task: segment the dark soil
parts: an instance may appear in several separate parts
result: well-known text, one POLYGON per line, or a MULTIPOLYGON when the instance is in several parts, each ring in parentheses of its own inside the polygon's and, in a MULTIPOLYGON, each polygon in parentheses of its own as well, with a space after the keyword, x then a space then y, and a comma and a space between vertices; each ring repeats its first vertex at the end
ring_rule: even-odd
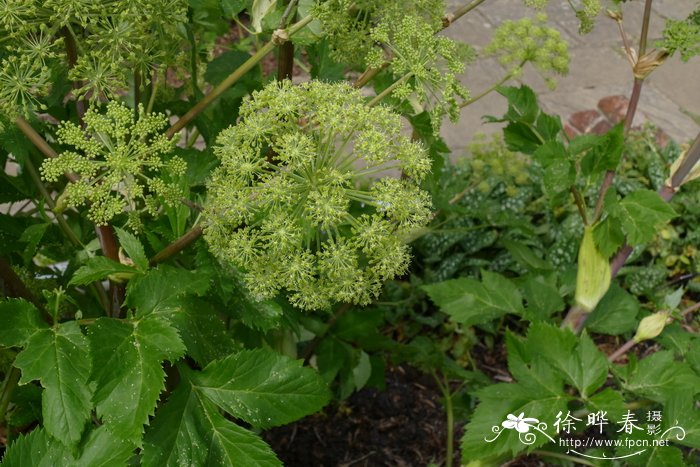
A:
MULTIPOLYGON (((287 467, 351 466, 355 467, 384 466, 426 466, 432 462, 439 465, 444 462, 446 433, 445 428, 445 414, 440 403, 438 390, 430 378, 411 368, 404 366, 386 369, 386 390, 364 389, 354 394, 340 406, 330 407, 320 414, 308 417, 293 424, 267 431, 263 436, 287 467)), ((455 465, 460 465, 456 445, 455 465)), ((455 439, 460 440, 461 430, 456 430, 455 439)))

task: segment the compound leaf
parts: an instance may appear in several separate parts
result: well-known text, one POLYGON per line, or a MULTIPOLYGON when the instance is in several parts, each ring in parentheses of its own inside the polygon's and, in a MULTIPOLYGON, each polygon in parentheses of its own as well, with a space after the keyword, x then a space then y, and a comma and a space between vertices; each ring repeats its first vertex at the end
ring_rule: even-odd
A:
POLYGON ((222 360, 213 362, 193 378, 198 390, 218 406, 227 412, 257 427, 268 427, 284 424, 315 412, 325 405, 329 399, 329 392, 326 385, 317 373, 311 369, 302 367, 302 363, 264 349, 243 351, 233 354, 222 360))
POLYGON ((0 321, 3 329, 0 335, 0 346, 9 347, 20 346, 32 335, 38 331, 49 327, 42 319, 39 310, 31 303, 25 300, 19 299, 10 299, 0 303, 0 321))
POLYGON ((26 342, 24 350, 16 357, 15 366, 23 372, 19 384, 24 384, 37 379, 45 389, 42 395, 42 407, 44 427, 49 434, 66 445, 73 445, 79 441, 92 408, 91 402, 92 392, 87 383, 90 371, 90 359, 88 342, 76 322, 72 321, 54 327, 41 330, 31 335, 26 342))
POLYGON ((137 310, 137 316, 144 316, 154 312, 175 310, 179 308, 181 297, 190 294, 202 295, 209 288, 211 276, 200 271, 193 271, 163 266, 150 270, 147 274, 130 281, 127 291, 126 304, 137 310))
POLYGON ((677 216, 676 212, 654 191, 642 189, 631 193, 617 203, 611 206, 612 214, 620 220, 622 229, 627 236, 628 242, 632 245, 638 245, 651 241, 656 234, 658 226, 677 216))
POLYGON ((281 463, 267 444, 255 434, 225 419, 211 402, 187 380, 189 372, 183 370, 183 380, 167 401, 158 411, 151 428, 146 436, 142 462, 145 467, 156 466, 207 465, 246 467, 262 466, 267 467, 280 466, 281 463))
POLYGON ((97 384, 94 399, 98 415, 113 434, 121 438, 139 444, 143 431, 143 425, 148 422, 148 417, 152 415, 160 394, 164 387, 165 374, 162 365, 162 360, 174 361, 184 353, 185 349, 176 330, 164 319, 154 316, 135 320, 121 320, 106 318, 99 318, 90 329, 89 337, 93 356, 93 371, 90 379, 97 384))
POLYGON ((506 278, 498 274, 486 271, 482 271, 483 282, 468 278, 460 278, 423 286, 423 288, 444 313, 448 314, 454 321, 464 325, 471 325, 485 323, 508 313, 521 314, 523 310, 522 297, 514 284, 506 278))

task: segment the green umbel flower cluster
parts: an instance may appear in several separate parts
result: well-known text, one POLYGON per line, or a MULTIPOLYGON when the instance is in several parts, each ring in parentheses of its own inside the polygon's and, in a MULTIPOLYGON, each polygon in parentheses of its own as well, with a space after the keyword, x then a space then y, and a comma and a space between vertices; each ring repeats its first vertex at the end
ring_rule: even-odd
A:
POLYGON ((311 12, 321 23, 330 45, 332 58, 341 63, 346 63, 353 67, 366 68, 375 60, 377 55, 382 53, 383 41, 377 42, 372 41, 370 35, 373 28, 381 27, 394 32, 405 17, 413 16, 430 27, 433 33, 441 28, 445 9, 444 0, 412 0, 408 2, 398 2, 391 0, 327 0, 318 3, 311 12))
POLYGON ((317 5, 313 13, 321 22, 325 33, 331 45, 331 56, 340 62, 363 68, 379 68, 387 64, 395 79, 410 75, 392 95, 399 98, 407 98, 414 95, 420 104, 430 109, 433 128, 438 131, 443 117, 447 114, 453 122, 459 117, 459 101, 468 99, 469 94, 455 76, 464 71, 465 64, 474 58, 473 50, 465 44, 460 45, 447 37, 436 35, 442 28, 445 7, 443 0, 417 0, 409 2, 381 1, 360 1, 330 0, 317 5))
POLYGON ((457 43, 447 37, 436 35, 432 25, 413 15, 406 15, 395 27, 389 27, 385 22, 372 29, 371 36, 374 41, 384 44, 388 54, 382 49, 374 49, 370 63, 371 67, 380 67, 385 60, 389 61, 391 70, 395 77, 410 75, 409 79, 393 92, 394 97, 407 98, 414 94, 421 103, 429 108, 432 126, 435 132, 439 131, 443 117, 447 115, 453 123, 458 120, 460 111, 459 102, 469 98, 469 93, 457 79, 457 75, 464 72, 466 62, 473 60, 474 56, 473 50, 469 48, 460 48, 457 43))
POLYGON ((127 225, 136 231, 140 229, 140 212, 145 211, 151 214, 157 214, 159 196, 169 205, 177 204, 184 194, 174 180, 186 172, 186 163, 179 157, 164 157, 173 151, 176 142, 159 133, 169 124, 164 114, 144 114, 143 107, 138 108, 140 117, 135 122, 133 110, 115 101, 107 103, 106 113, 101 114, 94 108, 89 109, 84 116, 85 129, 71 122, 63 122, 56 132, 59 144, 75 147, 75 151, 65 151, 55 158, 45 160, 41 168, 42 177, 48 182, 55 182, 65 173, 71 173, 78 177, 76 181, 69 183, 60 199, 67 206, 78 206, 89 204, 88 217, 98 225, 105 225, 119 213, 127 212, 127 225))
POLYGON ((491 42, 485 49, 485 54, 498 56, 500 63, 510 68, 512 76, 518 76, 521 72, 524 65, 529 62, 542 74, 550 88, 556 87, 556 82, 552 75, 563 75, 567 73, 569 64, 568 44, 561 36, 560 32, 546 25, 546 15, 538 14, 535 19, 525 18, 516 21, 506 20, 497 29, 491 42))
POLYGON ((67 63, 70 68, 68 79, 82 84, 74 91, 76 97, 94 100, 112 97, 126 88, 135 71, 139 71, 143 82, 147 82, 154 69, 174 64, 183 55, 182 38, 177 26, 187 21, 187 0, 0 0, 0 58, 0 110, 9 115, 28 114, 32 109, 43 109, 40 99, 50 91, 50 84, 57 73, 65 73, 67 63))
POLYGON ((700 53, 700 8, 691 14, 684 20, 679 20, 667 19, 663 34, 663 40, 658 42, 655 46, 665 49, 671 54, 679 52, 682 60, 687 61, 700 53))
POLYGON ((409 261, 409 249, 402 239, 415 229, 425 226, 431 217, 429 195, 416 185, 429 170, 430 163, 423 146, 403 135, 400 117, 384 106, 368 107, 360 93, 345 83, 330 84, 314 81, 295 86, 285 81, 272 83, 242 103, 240 123, 220 133, 215 150, 221 162, 208 183, 205 236, 211 251, 223 261, 231 262, 246 271, 246 281, 252 293, 259 299, 270 298, 285 289, 294 305, 304 309, 322 309, 337 301, 366 304, 379 293, 383 282, 405 272, 409 261))

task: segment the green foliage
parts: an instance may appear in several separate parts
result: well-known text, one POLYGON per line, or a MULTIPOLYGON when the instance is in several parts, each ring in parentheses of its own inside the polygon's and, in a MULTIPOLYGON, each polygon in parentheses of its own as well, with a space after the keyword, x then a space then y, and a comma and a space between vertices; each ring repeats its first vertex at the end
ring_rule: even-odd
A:
MULTIPOLYGON (((621 123, 603 135, 567 136, 559 117, 543 112, 532 88, 502 86, 530 63, 553 85, 553 77, 569 71, 568 46, 542 15, 502 22, 483 52, 506 67, 505 77, 493 86, 509 105, 504 115, 484 120, 503 124, 503 135, 466 140, 467 157, 453 157, 439 133, 444 116, 456 121, 462 108, 473 102, 460 80, 478 53, 440 32, 481 4, 469 3, 446 14, 443 0, 392 1, 156 0, 0 0, 0 162, 5 169, 0 185, 0 336, 0 438, 7 443, 2 466, 282 465, 261 433, 318 411, 334 397, 341 400, 366 387, 383 388, 386 364, 409 363, 433 377, 449 420, 467 423, 461 451, 464 462, 499 465, 537 447, 539 454, 572 455, 547 444, 562 434, 556 421, 567 414, 584 419, 603 412, 612 420, 662 411, 661 430, 685 429, 685 436, 631 458, 630 465, 692 465, 700 448, 700 417, 696 412, 700 367, 697 321, 686 303, 697 298, 697 245, 700 240, 700 193, 692 172, 680 192, 669 175, 695 155, 672 143, 660 149, 652 126, 627 131, 621 123), (591 312, 579 335, 569 331, 571 310, 591 312), (271 81, 276 54, 277 73, 295 80, 271 81), (629 247, 634 250, 614 278, 629 247)), ((682 21, 670 20, 659 46, 685 60, 697 53, 698 11, 682 21)), ((653 441, 649 419, 640 431, 582 429, 566 438, 578 439, 593 432, 609 441, 653 441)), ((601 8, 599 0, 570 1, 582 33, 590 30, 601 8)), ((621 446, 614 450, 583 449, 588 456, 629 455, 632 450, 621 446)), ((525 0, 524 4, 542 10, 546 0, 525 0)))
POLYGON ((143 458, 144 465, 207 465, 211 463, 222 465, 281 465, 269 448, 258 436, 223 417, 216 408, 259 427, 282 424, 318 410, 328 401, 328 392, 322 380, 310 369, 302 368, 299 363, 259 348, 254 351, 245 351, 210 364, 201 372, 184 372, 185 379, 157 414, 156 421, 146 437, 143 458), (208 450, 199 447, 209 446, 208 450))
POLYGON ((435 303, 457 323, 465 325, 469 325, 489 321, 508 313, 519 314, 523 312, 522 298, 516 287, 503 276, 483 270, 482 275, 482 283, 472 279, 462 278, 431 285, 423 286, 428 294, 435 303))
POLYGON ((0 74, 0 107, 7 115, 28 114, 34 110, 46 110, 47 106, 42 100, 51 90, 51 83, 62 62, 66 59, 72 63, 68 78, 82 85, 75 88, 75 97, 95 101, 118 96, 119 91, 127 87, 133 71, 137 70, 147 83, 153 69, 165 70, 169 65, 176 65, 183 55, 182 38, 177 28, 187 21, 187 3, 183 0, 131 0, 125 3, 119 1, 67 0, 29 1, 3 1, 0 11, 0 34, 7 39, 0 47, 2 70, 0 74))

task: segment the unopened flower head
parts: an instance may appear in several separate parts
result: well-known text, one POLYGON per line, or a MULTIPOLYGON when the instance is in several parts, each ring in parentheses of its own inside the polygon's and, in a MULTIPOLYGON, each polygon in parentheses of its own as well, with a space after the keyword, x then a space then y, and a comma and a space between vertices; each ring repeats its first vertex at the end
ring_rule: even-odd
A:
POLYGON ((378 293, 383 282, 405 272, 410 254, 402 238, 416 228, 424 226, 431 217, 429 196, 417 184, 429 170, 430 163, 423 146, 401 134, 401 118, 384 106, 368 107, 360 93, 346 84, 331 84, 313 81, 297 86, 285 81, 272 83, 242 104, 239 123, 220 133, 215 151, 222 163, 210 178, 205 233, 211 251, 223 260, 232 262, 246 271, 248 287, 257 298, 264 299, 286 290, 292 303, 302 309, 320 309, 338 301, 366 304, 378 293), (391 172, 404 174, 402 178, 378 177, 391 172))
POLYGON ((497 56, 501 64, 510 68, 513 76, 520 74, 524 65, 529 62, 542 74, 548 85, 553 88, 556 84, 553 76, 568 74, 569 59, 568 44, 561 36, 560 32, 546 25, 546 15, 538 14, 535 19, 525 18, 516 21, 506 20, 497 28, 491 43, 485 49, 486 54, 497 56))
POLYGON ((139 107, 139 118, 134 122, 134 111, 123 104, 113 101, 107 104, 105 114, 101 113, 95 108, 88 109, 84 117, 85 129, 71 122, 63 122, 57 131, 58 143, 75 149, 62 152, 58 157, 44 161, 41 170, 43 178, 50 182, 55 182, 65 173, 73 173, 78 179, 67 185, 62 199, 69 206, 89 205, 88 217, 98 225, 105 225, 116 215, 128 211, 128 224, 137 231, 140 226, 138 212, 146 210, 154 215, 158 205, 157 199, 161 198, 168 204, 177 204, 183 195, 176 180, 186 171, 186 163, 179 157, 166 157, 173 151, 175 142, 159 132, 168 126, 167 116, 160 114, 145 114, 143 107, 139 107))

